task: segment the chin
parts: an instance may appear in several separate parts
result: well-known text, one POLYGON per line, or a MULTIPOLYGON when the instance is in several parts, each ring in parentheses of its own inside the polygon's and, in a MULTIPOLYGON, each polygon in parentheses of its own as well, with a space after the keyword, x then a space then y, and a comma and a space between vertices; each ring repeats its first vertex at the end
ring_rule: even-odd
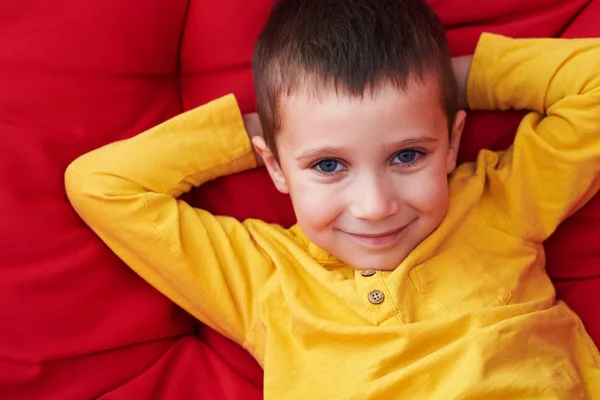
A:
POLYGON ((355 258, 353 263, 347 263, 357 269, 363 270, 366 269, 371 269, 381 271, 393 271, 401 264, 405 257, 400 258, 396 257, 374 256, 376 257, 368 257, 360 258, 357 263, 355 258), (397 260, 396 262, 391 262, 392 259, 397 260))

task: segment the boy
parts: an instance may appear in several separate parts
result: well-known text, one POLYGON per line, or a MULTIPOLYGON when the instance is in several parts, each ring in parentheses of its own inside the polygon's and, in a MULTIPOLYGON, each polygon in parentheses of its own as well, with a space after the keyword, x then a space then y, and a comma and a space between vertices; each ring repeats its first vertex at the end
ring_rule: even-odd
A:
POLYGON ((553 286, 544 271, 543 242, 562 221, 598 192, 600 181, 600 40, 516 40, 484 34, 473 59, 463 58, 451 63, 442 27, 434 13, 419 0, 282 0, 277 3, 258 41, 253 62, 261 127, 253 115, 242 118, 231 95, 184 114, 134 138, 103 147, 76 160, 66 171, 66 187, 73 205, 87 223, 138 274, 194 316, 244 346, 265 369, 265 399, 420 399, 487 398, 557 399, 600 398, 600 355, 575 314, 555 299, 553 286), (257 166, 262 159, 278 189, 291 196, 299 223, 289 230, 260 221, 216 217, 176 199, 181 194, 209 180, 257 166), (520 126, 514 145, 505 152, 482 151, 477 162, 454 168, 465 116, 458 103, 466 98, 473 109, 531 109, 520 126))

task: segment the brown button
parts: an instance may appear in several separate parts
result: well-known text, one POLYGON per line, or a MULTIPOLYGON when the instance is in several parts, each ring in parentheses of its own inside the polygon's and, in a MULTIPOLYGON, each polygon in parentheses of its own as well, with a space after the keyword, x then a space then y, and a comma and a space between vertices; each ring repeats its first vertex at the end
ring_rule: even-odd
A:
POLYGON ((370 302, 373 304, 379 304, 383 302, 385 298, 385 296, 383 292, 379 290, 374 290, 370 292, 368 297, 370 302))
POLYGON ((375 273, 375 271, 371 269, 367 269, 365 270, 361 270, 361 272, 360 272, 362 276, 367 277, 373 276, 375 273))

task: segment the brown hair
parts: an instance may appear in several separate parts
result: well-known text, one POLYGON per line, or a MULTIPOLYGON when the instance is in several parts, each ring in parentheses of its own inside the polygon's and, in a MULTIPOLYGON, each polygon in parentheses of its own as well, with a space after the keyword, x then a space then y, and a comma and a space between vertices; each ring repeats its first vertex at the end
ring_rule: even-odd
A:
POLYGON ((453 73, 449 51, 441 22, 431 8, 422 0, 277 0, 255 46, 252 64, 257 98, 257 111, 260 117, 266 143, 277 155, 275 138, 281 127, 279 101, 283 95, 289 95, 301 90, 319 91, 322 87, 331 88, 346 95, 362 97, 366 91, 373 92, 383 83, 391 83, 404 91, 412 78, 422 80, 432 77, 438 80, 441 90, 441 101, 447 116, 449 130, 453 124, 457 109, 457 86, 453 73))

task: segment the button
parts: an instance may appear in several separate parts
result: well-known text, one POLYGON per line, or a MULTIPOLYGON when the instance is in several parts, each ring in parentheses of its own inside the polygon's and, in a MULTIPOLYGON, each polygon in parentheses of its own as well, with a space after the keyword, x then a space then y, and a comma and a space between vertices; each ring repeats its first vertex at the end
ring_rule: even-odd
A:
POLYGON ((367 269, 365 270, 361 270, 360 273, 363 277, 369 277, 374 275, 375 274, 375 270, 371 269, 367 269))
POLYGON ((379 304, 383 302, 385 298, 385 296, 383 292, 379 290, 374 290, 370 292, 368 297, 370 302, 373 304, 379 304))

